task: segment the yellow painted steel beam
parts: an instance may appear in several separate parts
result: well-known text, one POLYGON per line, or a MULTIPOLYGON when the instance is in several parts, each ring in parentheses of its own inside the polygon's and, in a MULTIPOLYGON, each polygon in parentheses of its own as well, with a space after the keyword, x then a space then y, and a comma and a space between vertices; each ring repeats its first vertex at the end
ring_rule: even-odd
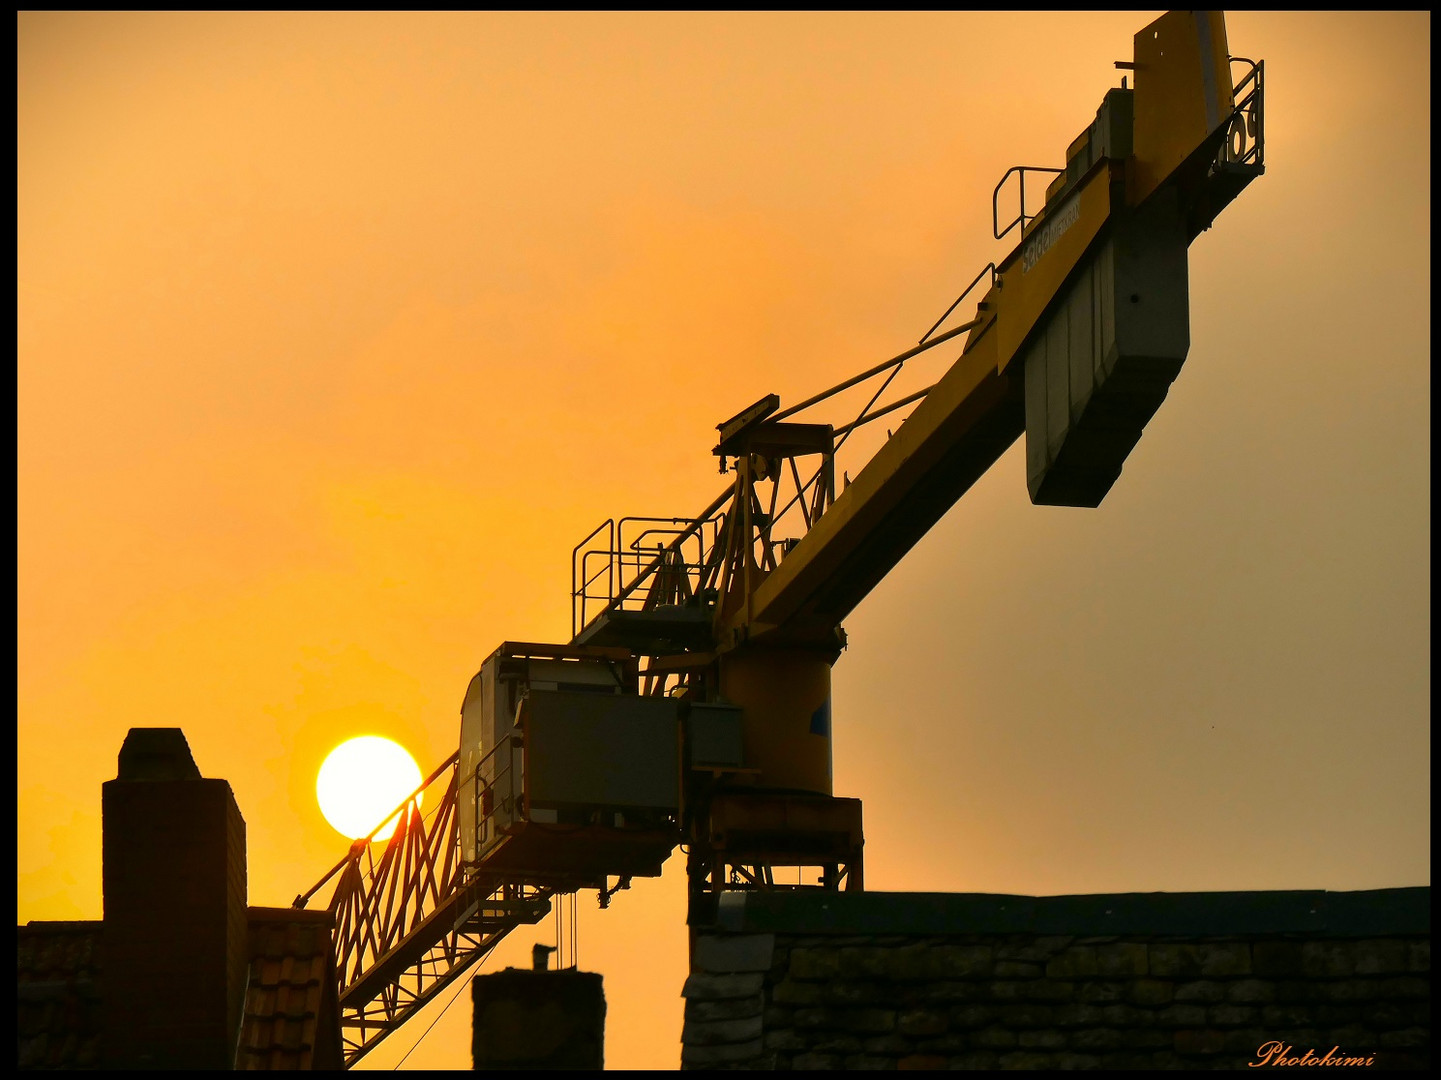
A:
POLYGON ((1229 123, 1234 106, 1225 23, 1222 11, 1170 11, 1134 35, 1135 100, 1133 146, 1127 203, 1136 207, 1171 177, 1193 153, 1229 123))
POLYGON ((995 332, 981 334, 813 527, 754 592, 749 622, 738 612, 729 625, 730 640, 721 642, 722 647, 739 644, 741 639, 763 637, 790 623, 801 625, 817 620, 835 625, 1023 431, 1024 421, 1017 382, 998 371, 995 332))
POLYGON ((1113 215, 1113 182, 1121 180, 1121 167, 1106 160, 1099 162, 1082 184, 1049 213, 1043 213, 1027 228, 1025 238, 999 266, 999 285, 987 297, 997 312, 997 370, 1002 372, 1015 357, 1072 272, 1076 270, 1113 215))
POLYGON ((1013 365, 1077 271, 1099 250, 1117 214, 1129 214, 1166 185, 1193 185, 1210 164, 1234 110, 1224 18, 1220 12, 1168 12, 1134 36, 1135 89, 1112 91, 1101 110, 1132 105, 1125 138, 1093 137, 1089 126, 1068 148, 1068 170, 1049 186, 1047 206, 1032 220, 1023 219, 1021 242, 999 265, 996 283, 982 302, 985 322, 972 331, 963 354, 782 562, 756 585, 749 601, 725 621, 718 645, 726 650, 748 639, 814 636, 842 619, 1025 429, 1021 365, 1013 365))

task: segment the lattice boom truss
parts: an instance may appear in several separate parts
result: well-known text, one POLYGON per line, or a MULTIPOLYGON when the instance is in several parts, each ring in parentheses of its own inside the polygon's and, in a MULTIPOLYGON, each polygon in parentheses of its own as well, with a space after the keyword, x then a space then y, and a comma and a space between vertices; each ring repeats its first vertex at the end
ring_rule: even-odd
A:
POLYGON ((459 752, 447 759, 397 811, 400 821, 383 848, 372 836, 355 841, 348 855, 294 904, 301 908, 330 880, 337 879, 329 907, 335 919, 336 972, 346 1067, 355 1063, 485 955, 516 925, 538 921, 550 908, 551 889, 506 881, 497 875, 465 871, 460 862, 456 802, 459 752))

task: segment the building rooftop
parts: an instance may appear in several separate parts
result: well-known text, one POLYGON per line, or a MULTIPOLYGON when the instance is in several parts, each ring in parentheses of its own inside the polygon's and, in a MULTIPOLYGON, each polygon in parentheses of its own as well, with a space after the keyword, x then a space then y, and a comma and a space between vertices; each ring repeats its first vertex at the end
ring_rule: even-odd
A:
MULTIPOLYGON (((249 973, 235 1067, 245 1069, 343 1068, 330 916, 326 911, 252 907, 247 908, 249 973)), ((17 928, 17 1023, 18 1067, 22 1069, 82 1069, 102 1067, 101 1033, 100 945, 101 921, 33 922, 17 928)))
POLYGON ((331 917, 328 911, 253 907, 248 909, 250 966, 236 1064, 240 1069, 302 1069, 343 1067, 337 994, 331 938, 331 917))
POLYGON ((1025 933, 1060 935, 1224 935, 1301 933, 1340 937, 1430 934, 1430 890, 1429 886, 1342 892, 1315 890, 1098 894, 1035 897, 1003 894, 847 892, 812 890, 734 891, 721 894, 718 925, 729 932, 772 932, 825 934, 888 933, 966 934, 1025 933))
POLYGON ((80 1069, 100 1067, 101 995, 99 979, 99 944, 102 924, 98 921, 32 922, 17 928, 17 1023, 18 1067, 22 1069, 80 1069))

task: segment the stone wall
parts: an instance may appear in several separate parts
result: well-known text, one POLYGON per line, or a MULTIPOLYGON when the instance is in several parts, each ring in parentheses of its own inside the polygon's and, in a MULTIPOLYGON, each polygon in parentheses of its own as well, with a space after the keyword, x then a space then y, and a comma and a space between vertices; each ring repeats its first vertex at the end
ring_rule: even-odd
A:
POLYGON ((803 1068, 1160 1068, 1243 1067, 1264 1058, 1322 1057, 1372 1059, 1371 1067, 1420 1068, 1429 1066, 1429 888, 1353 893, 1216 893, 1035 898, 936 894, 739 893, 724 897, 719 926, 696 942, 695 971, 686 981, 682 1067, 803 1068))

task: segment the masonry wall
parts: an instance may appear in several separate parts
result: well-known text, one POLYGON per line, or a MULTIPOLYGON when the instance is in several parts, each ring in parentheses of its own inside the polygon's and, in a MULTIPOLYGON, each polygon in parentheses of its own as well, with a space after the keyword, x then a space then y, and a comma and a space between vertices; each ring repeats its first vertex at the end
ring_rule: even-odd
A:
POLYGON ((104 915, 101 937, 101 958, 105 1064, 121 1068, 227 1068, 233 1062, 247 970, 246 871, 245 825, 227 781, 201 778, 179 729, 132 729, 121 751, 119 777, 102 785, 102 872, 104 915))
POLYGON ((601 974, 571 970, 537 971, 508 968, 500 972, 477 976, 471 985, 474 1010, 472 1057, 475 1070, 599 1070, 604 1068, 604 1031, 606 1008, 601 974))
POLYGON ((696 945, 696 972, 686 981, 682 1067, 796 1069, 983 1068, 1241 1068, 1263 1059, 1316 1057, 1371 1059, 1371 1068, 1429 1067, 1430 966, 1429 888, 1355 893, 1146 894, 1042 898, 900 894, 751 894, 696 945))

